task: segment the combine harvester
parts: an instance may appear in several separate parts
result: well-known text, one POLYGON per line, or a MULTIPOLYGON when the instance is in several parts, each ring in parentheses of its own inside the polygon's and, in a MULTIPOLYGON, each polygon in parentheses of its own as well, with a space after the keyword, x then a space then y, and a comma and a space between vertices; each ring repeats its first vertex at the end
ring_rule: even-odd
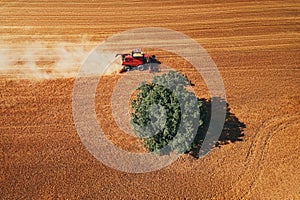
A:
POLYGON ((129 71, 133 70, 137 70, 142 71, 148 70, 151 72, 158 72, 159 70, 159 64, 161 64, 161 62, 157 60, 156 59, 155 55, 149 56, 151 55, 145 54, 140 50, 142 49, 135 49, 133 50, 132 50, 131 54, 116 54, 116 58, 118 56, 122 56, 122 67, 120 71, 120 73, 129 71))

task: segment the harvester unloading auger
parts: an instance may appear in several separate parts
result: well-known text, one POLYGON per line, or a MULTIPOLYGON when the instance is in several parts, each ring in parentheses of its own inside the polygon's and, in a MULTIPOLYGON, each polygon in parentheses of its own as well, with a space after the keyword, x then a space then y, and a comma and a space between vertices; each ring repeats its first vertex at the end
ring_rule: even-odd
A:
POLYGON ((148 70, 151 72, 158 72, 159 70, 159 64, 161 64, 161 62, 157 60, 155 55, 150 56, 149 54, 146 54, 141 51, 141 49, 135 49, 129 54, 116 54, 116 58, 118 56, 122 56, 122 67, 120 71, 120 73, 133 70, 137 70, 141 71, 148 70))

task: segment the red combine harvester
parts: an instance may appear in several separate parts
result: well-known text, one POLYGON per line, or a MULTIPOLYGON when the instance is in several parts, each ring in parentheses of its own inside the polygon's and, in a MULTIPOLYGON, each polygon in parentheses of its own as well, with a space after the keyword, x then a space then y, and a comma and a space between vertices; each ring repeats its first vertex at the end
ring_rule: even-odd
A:
POLYGON ((134 70, 138 70, 141 71, 148 70, 151 72, 158 72, 159 70, 159 64, 161 64, 161 62, 157 60, 156 59, 155 55, 149 56, 151 55, 145 54, 140 50, 142 49, 135 49, 133 50, 132 50, 131 54, 116 54, 116 58, 118 56, 122 56, 122 69, 120 70, 121 74, 123 72, 134 70))

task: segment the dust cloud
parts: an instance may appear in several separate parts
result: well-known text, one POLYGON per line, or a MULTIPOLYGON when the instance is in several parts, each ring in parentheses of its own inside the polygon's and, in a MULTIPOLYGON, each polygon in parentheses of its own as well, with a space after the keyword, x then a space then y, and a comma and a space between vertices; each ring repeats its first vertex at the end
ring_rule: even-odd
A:
MULTIPOLYGON (((77 43, 64 42, 50 43, 39 41, 38 42, 19 44, 10 44, 0 43, 0 78, 21 79, 50 79, 61 78, 76 77, 81 66, 88 56, 94 47, 94 44, 88 41, 84 41, 77 43)), ((105 70, 104 74, 109 75, 109 74, 118 73, 121 66, 121 62, 119 58, 111 61, 111 65, 105 70)), ((95 63, 99 64, 95 67, 103 68, 107 66, 101 66, 101 64, 103 57, 94 57, 95 63)))

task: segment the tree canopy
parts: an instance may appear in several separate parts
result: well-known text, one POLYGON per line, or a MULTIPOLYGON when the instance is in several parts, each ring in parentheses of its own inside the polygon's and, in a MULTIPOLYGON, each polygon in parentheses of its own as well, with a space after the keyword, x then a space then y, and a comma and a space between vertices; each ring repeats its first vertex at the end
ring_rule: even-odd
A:
POLYGON ((203 127, 205 120, 205 110, 203 102, 198 99, 193 92, 189 91, 190 81, 186 76, 178 72, 171 71, 167 73, 159 76, 154 76, 152 81, 148 83, 146 82, 141 83, 137 90, 139 91, 136 98, 130 103, 133 111, 131 114, 131 123, 136 133, 143 140, 146 147, 149 151, 161 154, 168 154, 174 151, 178 153, 186 152, 190 150, 193 144, 196 135, 199 128, 203 127))

